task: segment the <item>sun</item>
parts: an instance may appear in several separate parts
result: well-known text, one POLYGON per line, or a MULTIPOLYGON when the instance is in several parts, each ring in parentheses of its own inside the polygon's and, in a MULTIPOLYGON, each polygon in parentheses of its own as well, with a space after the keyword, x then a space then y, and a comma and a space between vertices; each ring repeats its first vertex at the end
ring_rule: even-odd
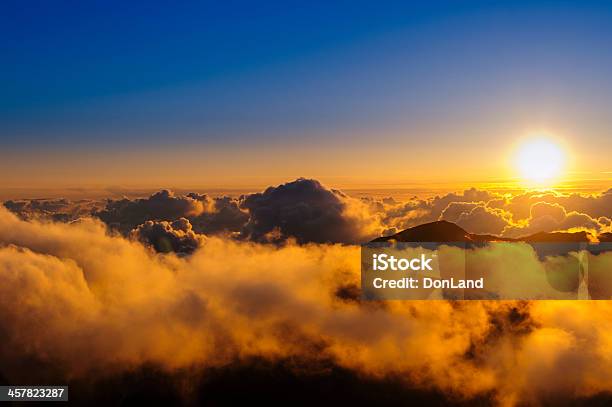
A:
POLYGON ((526 139, 517 149, 515 159, 515 165, 525 183, 530 186, 537 186, 541 187, 550 186, 561 177, 565 161, 565 155, 563 150, 559 144, 549 138, 542 137, 526 139))

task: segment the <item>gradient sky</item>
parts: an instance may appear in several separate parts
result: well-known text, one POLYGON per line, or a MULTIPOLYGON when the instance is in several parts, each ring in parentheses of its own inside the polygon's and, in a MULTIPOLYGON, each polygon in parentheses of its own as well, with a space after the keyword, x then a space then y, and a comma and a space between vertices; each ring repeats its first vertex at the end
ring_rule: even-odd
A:
POLYGON ((105 185, 225 187, 274 184, 300 176, 315 177, 335 185, 351 186, 416 184, 420 182, 495 183, 515 176, 507 157, 518 140, 534 132, 545 132, 559 139, 571 152, 568 180, 612 179, 610 160, 612 117, 612 4, 604 2, 360 2, 205 2, 176 4, 151 1, 138 5, 123 2, 4 1, 0 10, 0 92, 0 187, 20 187, 105 185))

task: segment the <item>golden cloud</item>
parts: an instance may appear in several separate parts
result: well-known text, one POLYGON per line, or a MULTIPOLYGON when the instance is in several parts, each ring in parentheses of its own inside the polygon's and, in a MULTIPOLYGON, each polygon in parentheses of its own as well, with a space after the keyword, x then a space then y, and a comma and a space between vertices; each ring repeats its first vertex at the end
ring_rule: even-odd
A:
MULTIPOLYGON (((492 393, 497 403, 510 406, 519 402, 541 402, 549 397, 587 396, 612 390, 612 305, 606 302, 547 301, 543 302, 391 302, 379 305, 337 295, 340 288, 359 284, 359 247, 289 243, 281 247, 211 237, 190 258, 155 254, 137 242, 108 234, 103 224, 91 219, 69 224, 24 221, 0 208, 0 327, 5 341, 0 354, 1 373, 8 377, 34 374, 19 362, 33 359, 60 370, 64 377, 80 377, 96 371, 117 371, 152 362, 171 370, 191 366, 207 368, 254 356, 273 360, 286 357, 331 358, 344 367, 375 378, 398 374, 407 385, 439 390, 463 399, 492 393)), ((494 256, 526 256, 525 269, 541 267, 536 257, 527 253, 501 253, 497 247, 494 256)), ((596 258, 609 270, 612 265, 612 254, 602 254, 596 258)), ((530 250, 526 244, 514 250, 530 250)))

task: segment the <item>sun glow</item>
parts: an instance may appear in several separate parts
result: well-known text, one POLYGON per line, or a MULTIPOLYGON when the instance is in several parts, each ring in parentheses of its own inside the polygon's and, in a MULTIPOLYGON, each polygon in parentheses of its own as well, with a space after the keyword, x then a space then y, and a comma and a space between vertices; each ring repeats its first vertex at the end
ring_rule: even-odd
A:
POLYGON ((559 144, 548 138, 543 137, 528 139, 518 147, 515 157, 515 165, 525 183, 529 186, 550 186, 559 179, 562 173, 565 162, 565 154, 559 144))

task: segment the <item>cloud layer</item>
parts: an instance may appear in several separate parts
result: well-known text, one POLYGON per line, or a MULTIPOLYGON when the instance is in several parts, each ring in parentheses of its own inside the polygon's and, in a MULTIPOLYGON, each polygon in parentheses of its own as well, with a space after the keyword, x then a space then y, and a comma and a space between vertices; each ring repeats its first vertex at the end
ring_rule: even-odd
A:
MULTIPOLYGON (((253 357, 270 361, 295 358, 313 364, 324 359, 365 377, 382 378, 399 377, 406 387, 437 390, 457 399, 484 397, 499 404, 539 403, 591 396, 612 390, 612 323, 609 317, 612 307, 608 302, 396 302, 380 303, 359 301, 359 248, 355 246, 287 243, 280 246, 237 240, 227 236, 209 237, 188 257, 155 253, 135 240, 111 234, 103 223, 92 218, 70 223, 24 221, 0 207, 0 333, 4 342, 0 350, 0 375, 14 380, 48 377, 73 379, 129 370, 152 363, 169 372, 190 367, 213 369, 253 357)), ((495 264, 510 264, 522 257, 524 271, 537 271, 540 262, 527 244, 511 252, 497 252, 495 264)), ((181 225, 150 223, 150 228, 174 235, 189 229, 184 220, 181 225)), ((593 256, 603 270, 612 268, 612 252, 593 256)), ((482 255, 490 259, 491 254, 483 250, 482 255)))
POLYGON ((594 235, 612 232, 612 190, 593 195, 529 192, 512 195, 502 195, 473 188, 460 193, 453 193, 428 199, 414 198, 401 203, 393 199, 353 198, 337 190, 331 189, 312 179, 299 179, 258 193, 236 197, 215 197, 194 193, 179 197, 165 189, 146 198, 100 201, 37 200, 7 201, 4 205, 24 219, 48 219, 68 222, 84 217, 95 216, 125 236, 139 236, 131 232, 147 222, 174 222, 183 218, 188 220, 194 233, 200 235, 224 235, 240 240, 279 244, 291 238, 299 243, 361 243, 382 235, 389 235, 410 227, 438 220, 454 222, 471 233, 519 237, 541 232, 568 231, 586 231, 594 235))

